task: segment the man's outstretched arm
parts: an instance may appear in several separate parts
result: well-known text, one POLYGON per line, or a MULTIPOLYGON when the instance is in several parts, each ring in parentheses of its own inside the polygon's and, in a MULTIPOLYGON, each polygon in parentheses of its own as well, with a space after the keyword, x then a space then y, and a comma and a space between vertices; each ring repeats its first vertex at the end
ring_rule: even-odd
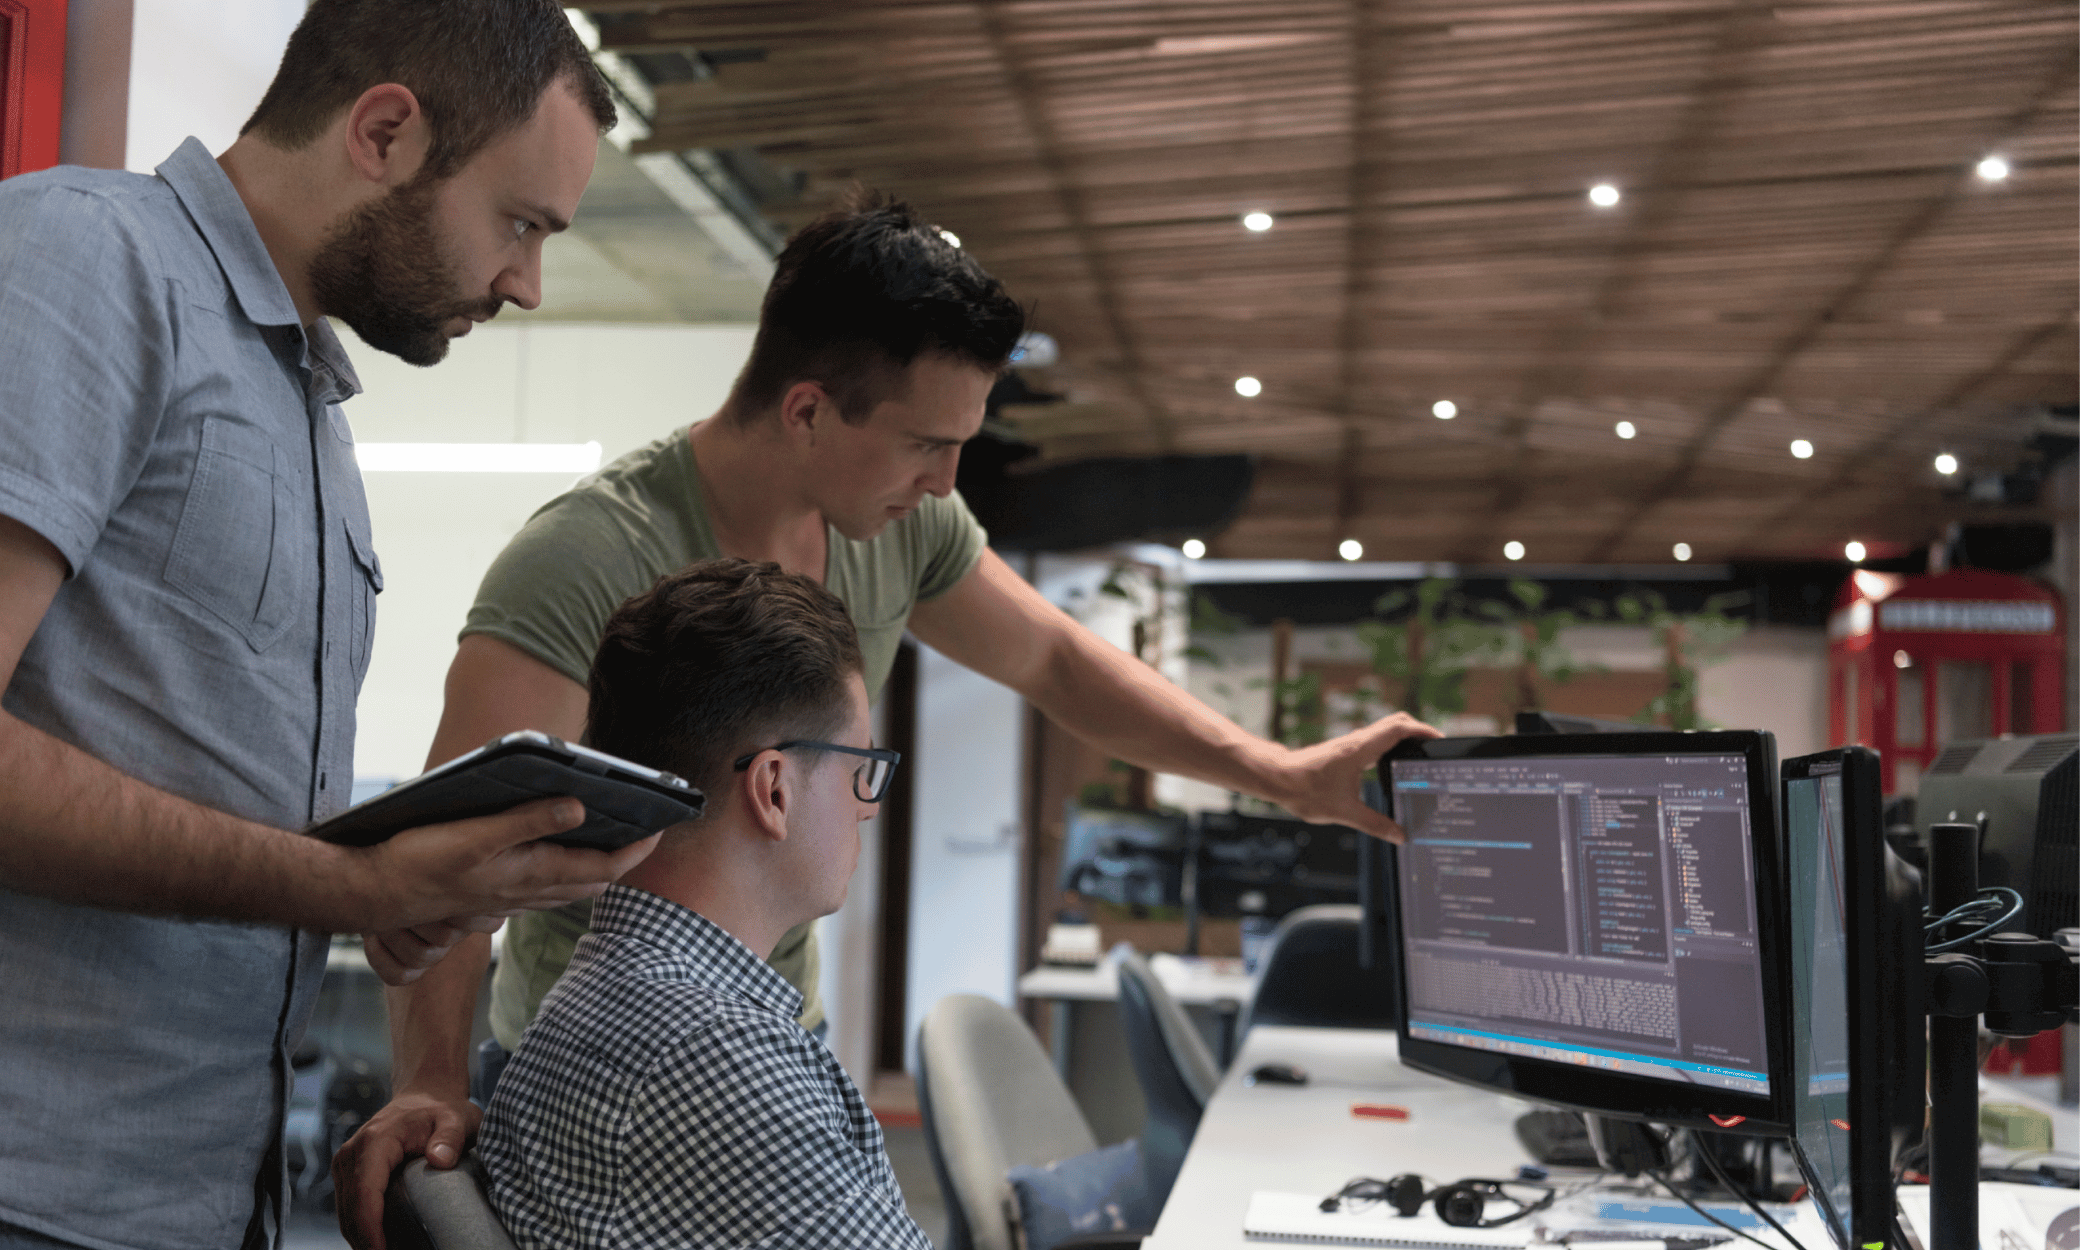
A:
MULTIPOLYGON (((457 923, 368 935, 364 943, 372 963, 421 959, 431 952, 439 961, 420 979, 386 991, 393 1055, 393 1099, 357 1131, 333 1159, 333 1172, 341 1230, 356 1250, 384 1250, 381 1222, 385 1189, 393 1170, 410 1156, 423 1154, 436 1168, 452 1167, 476 1129, 482 1113, 468 1099, 468 1045, 474 1011, 490 952, 490 939, 457 923)), ((584 732, 588 699, 584 687, 508 644, 481 634, 463 639, 446 679, 443 714, 426 765, 430 769, 505 733, 532 728, 577 742, 584 732)))
POLYGON ((1361 776, 1390 746, 1407 737, 1436 737, 1438 731, 1400 712, 1318 745, 1294 750, 1250 734, 1147 666, 1093 634, 1043 597, 987 549, 974 569, 946 595, 918 606, 910 620, 915 635, 950 658, 1016 690, 1076 736, 1121 759, 1152 770, 1187 776, 1276 802, 1304 819, 1343 824, 1399 842, 1399 826, 1361 801, 1361 776))
MULTIPOLYGON (((371 848, 344 848, 232 816, 170 795, 0 710, 0 878, 16 891, 81 905, 141 913, 290 925, 342 932, 405 928, 452 916, 504 916, 595 895, 648 852, 651 842, 613 854, 530 843, 580 824, 583 810, 574 800, 545 800, 496 816, 407 831, 371 848)), ((0 687, 6 686, 65 579, 66 563, 56 548, 33 529, 0 516, 0 687)))

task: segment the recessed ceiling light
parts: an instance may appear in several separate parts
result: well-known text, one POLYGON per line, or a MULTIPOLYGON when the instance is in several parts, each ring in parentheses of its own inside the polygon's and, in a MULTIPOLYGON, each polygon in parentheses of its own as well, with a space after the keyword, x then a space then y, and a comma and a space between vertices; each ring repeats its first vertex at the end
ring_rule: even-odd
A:
POLYGON ((1692 549, 1688 543, 1677 542, 1673 547, 1673 558, 1679 562, 1686 562, 1691 559, 1692 549))
POLYGON ((1955 456, 1947 452, 1938 454, 1934 459, 1934 467, 1938 473, 1947 476, 1953 475, 1959 471, 1959 461, 1955 456))
POLYGON ((1196 560, 1204 557, 1207 549, 1204 542, 1196 538, 1192 538, 1184 541, 1181 547, 1182 554, 1187 558, 1196 560))
POLYGON ((1271 214, 1260 211, 1253 211, 1243 216, 1242 223, 1247 230, 1260 233, 1270 230, 1275 223, 1271 214))
POLYGON ((2008 161, 1999 156, 1989 156, 1979 161, 1976 167, 1976 173, 1981 179, 1989 181, 1998 181, 2006 179, 2011 174, 2011 167, 2008 161))
POLYGON ((1512 561, 1520 561, 1526 553, 1525 547, 1521 542, 1515 541, 1506 542, 1503 550, 1506 558, 1512 561))
POLYGON ((1244 376, 1237 379, 1234 383, 1234 388, 1237 394, 1246 397, 1257 397, 1263 389, 1260 380, 1252 376, 1244 376))
POLYGON ((1338 545, 1338 555, 1346 561, 1356 561, 1363 556, 1364 548, 1358 540, 1351 538, 1347 538, 1338 545))
POLYGON ((1450 420, 1455 418, 1458 413, 1457 405, 1453 401, 1447 400, 1439 400, 1433 404, 1431 410, 1434 416, 1442 420, 1450 420))
POLYGON ((1618 421, 1615 426, 1615 433, 1619 438, 1627 440, 1633 439, 1637 433, 1636 425, 1629 421, 1618 421))
POLYGON ((1852 563, 1861 563, 1868 554, 1865 545, 1858 541, 1852 540, 1844 546, 1844 557, 1852 563))
POLYGON ((941 228, 938 231, 941 238, 951 246, 957 249, 961 247, 961 241, 958 235, 948 230, 941 228))
POLYGON ((1607 208, 1614 206, 1621 201, 1621 193, 1616 186, 1608 183, 1601 183, 1591 188, 1588 194, 1590 200, 1595 206, 1607 208))
POLYGON ((1814 445, 1807 439, 1794 439, 1789 446, 1790 452, 1797 459, 1810 459, 1814 454, 1814 445))

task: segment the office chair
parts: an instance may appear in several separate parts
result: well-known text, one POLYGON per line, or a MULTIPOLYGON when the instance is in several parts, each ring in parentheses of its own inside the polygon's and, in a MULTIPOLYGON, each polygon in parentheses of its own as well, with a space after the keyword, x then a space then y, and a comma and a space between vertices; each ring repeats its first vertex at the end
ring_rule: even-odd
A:
POLYGON ((473 1149, 453 1169, 442 1171, 430 1168, 422 1157, 409 1160, 394 1173, 385 1197, 384 1235, 391 1250, 516 1250, 515 1244, 488 1201, 488 1180, 473 1149))
POLYGON ((1352 1028, 1396 1028, 1393 973, 1383 950, 1370 971, 1358 965, 1359 934, 1363 919, 1360 907, 1349 904, 1326 904, 1301 908, 1287 915, 1270 937, 1258 963, 1257 987, 1240 1033, 1259 1023, 1352 1028))
POLYGON ((1127 947, 1118 953, 1119 1011, 1129 1054, 1147 1105, 1148 1121, 1141 1140, 1149 1190, 1159 1205, 1168 1197, 1207 1102, 1220 1079, 1220 1070, 1196 1027, 1139 954, 1127 947))
MULTIPOLYGON (((1098 1143, 1083 1115, 1029 1028, 1016 1014, 992 1000, 974 995, 952 995, 939 1001, 919 1028, 916 1086, 929 1159, 946 1204, 949 1226, 946 1250, 1015 1250, 1014 1234, 1005 1207, 1007 1173, 1013 1166, 1045 1164, 1096 1150, 1098 1143)), ((1088 1247, 1139 1245, 1140 1233, 1077 1240, 1088 1247)))

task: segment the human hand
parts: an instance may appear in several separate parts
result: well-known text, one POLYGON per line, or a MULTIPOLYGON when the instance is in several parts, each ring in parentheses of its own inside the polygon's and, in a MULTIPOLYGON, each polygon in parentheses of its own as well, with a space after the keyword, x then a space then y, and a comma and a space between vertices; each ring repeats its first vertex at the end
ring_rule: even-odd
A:
POLYGON ((1397 844, 1404 841, 1405 834, 1397 823, 1364 803, 1361 792, 1363 773, 1377 764, 1379 757, 1403 739, 1442 737, 1442 732, 1399 711, 1344 735, 1291 752, 1287 766, 1292 776, 1283 804, 1296 815, 1308 821, 1342 824, 1397 844))
POLYGON ((496 928, 496 921, 525 911, 547 909, 600 894, 656 847, 657 834, 614 851, 561 846, 538 840, 577 827, 583 820, 583 807, 576 799, 558 798, 524 804, 500 814, 404 831, 377 845, 353 851, 361 877, 359 916, 345 930, 385 935, 382 958, 371 952, 371 965, 381 972, 383 959, 396 963, 399 975, 431 965, 466 932, 496 928), (413 940, 398 936, 408 930, 419 931, 413 940))
POLYGON ((492 933, 502 926, 505 918, 500 916, 458 917, 408 928, 362 934, 364 949, 369 965, 387 985, 400 986, 412 983, 443 958, 458 942, 474 933, 492 933))
POLYGON ((454 1167, 481 1120, 481 1111, 466 1098, 458 1099, 425 1092, 403 1091, 361 1126, 336 1154, 331 1164, 341 1233, 356 1250, 386 1250, 382 1220, 386 1192, 392 1173, 410 1156, 423 1154, 432 1167, 443 1169, 454 1167))

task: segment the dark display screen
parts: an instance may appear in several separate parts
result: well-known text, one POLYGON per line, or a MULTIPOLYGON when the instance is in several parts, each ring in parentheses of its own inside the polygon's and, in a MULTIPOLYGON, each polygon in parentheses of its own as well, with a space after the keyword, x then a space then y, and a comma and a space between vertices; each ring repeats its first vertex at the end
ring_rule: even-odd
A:
POLYGON ((1794 1054, 1794 1121, 1796 1141, 1815 1198, 1841 1245, 1849 1245, 1853 1166, 1849 1128, 1850 1056, 1846 909, 1844 903, 1845 834, 1843 785, 1838 762, 1832 774, 1790 779, 1786 784, 1787 864, 1791 890, 1794 1036, 1800 1039, 1794 1054))
POLYGON ((1409 837, 1399 856, 1409 1038, 1767 1098, 1771 1091, 1747 763, 1741 755, 1655 755, 1392 760, 1395 810, 1409 837))

